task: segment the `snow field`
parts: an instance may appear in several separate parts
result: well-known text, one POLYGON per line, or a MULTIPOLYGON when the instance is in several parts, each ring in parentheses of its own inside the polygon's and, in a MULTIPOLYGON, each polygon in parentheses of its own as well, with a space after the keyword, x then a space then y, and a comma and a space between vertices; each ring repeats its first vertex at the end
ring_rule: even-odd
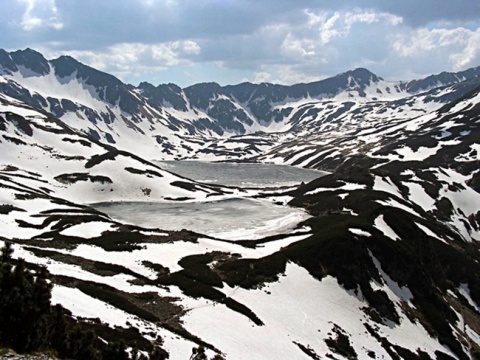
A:
MULTIPOLYGON (((248 358, 263 359, 279 358, 284 359, 310 359, 293 342, 297 342, 313 349, 320 357, 331 352, 323 340, 331 335, 334 324, 340 326, 348 335, 360 359, 366 358, 367 351, 371 350, 375 351, 377 358, 391 358, 377 341, 367 334, 363 323, 371 323, 361 309, 367 305, 361 298, 343 289, 333 277, 327 277, 319 281, 311 277, 306 270, 292 263, 288 263, 285 274, 278 282, 266 284, 262 289, 248 290, 237 287, 226 292, 229 296, 247 306, 264 322, 265 326, 256 326, 248 319, 230 310, 222 305, 205 304, 201 307, 190 309, 184 319, 184 326, 192 332, 202 334, 203 339, 213 343, 232 360, 248 358), (271 305, 271 298, 275 298, 275 306, 271 305), (302 294, 302 296, 292 296, 292 294, 302 294)), ((425 329, 417 324, 413 324, 405 316, 400 326, 391 327, 379 325, 380 333, 394 343, 413 350, 420 348, 433 355, 435 350, 447 351, 439 343, 429 337, 425 329)), ((401 288, 400 294, 408 299, 409 291, 401 288)), ((395 292, 390 292, 396 301, 400 301, 395 292)))

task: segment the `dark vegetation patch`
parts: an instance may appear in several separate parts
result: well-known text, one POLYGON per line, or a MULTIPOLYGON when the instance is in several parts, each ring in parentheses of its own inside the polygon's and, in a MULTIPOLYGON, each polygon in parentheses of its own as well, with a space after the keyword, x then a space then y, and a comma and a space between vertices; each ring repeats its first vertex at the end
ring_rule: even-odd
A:
POLYGON ((4 215, 8 215, 10 212, 15 211, 23 212, 27 211, 25 210, 9 204, 0 204, 0 214, 4 215))
POLYGON ((21 132, 30 137, 33 135, 33 131, 31 127, 30 122, 27 120, 22 116, 9 112, 7 112, 6 114, 5 112, 6 120, 14 124, 17 128, 21 132))
POLYGON ((13 172, 21 170, 17 167, 9 164, 3 167, 2 171, 13 172))
MULTIPOLYGON (((46 184, 48 184, 48 181, 40 178, 40 175, 34 173, 26 172, 26 174, 16 173, 9 173, 7 176, 11 179, 19 178, 20 179, 27 179, 35 181, 46 184)), ((7 171, 8 173, 8 170, 1 170, 3 171, 7 171)))
POLYGON ((175 304, 176 298, 168 297, 161 297, 154 293, 139 293, 139 294, 123 292, 107 285, 93 282, 80 280, 64 276, 55 276, 54 281, 61 285, 76 288, 88 295, 107 303, 128 313, 154 323, 186 339, 209 348, 218 352, 216 348, 190 333, 181 326, 180 317, 185 313, 181 306, 175 304))
MULTIPOLYGON (((418 348, 415 353, 411 349, 407 349, 402 347, 398 345, 392 344, 387 337, 380 336, 377 332, 373 327, 366 323, 364 325, 371 336, 376 339, 390 356, 394 360, 433 360, 428 353, 425 352, 418 348)), ((436 359, 441 359, 438 354, 443 354, 449 356, 445 354, 440 352, 436 353, 436 359)), ((448 357, 449 360, 454 358, 448 357)))
POLYGON ((233 241, 233 243, 241 245, 248 248, 255 248, 259 245, 265 244, 271 242, 273 242, 294 236, 305 235, 312 233, 308 230, 306 231, 298 231, 294 233, 296 234, 283 234, 268 236, 260 239, 252 240, 237 240, 233 241))
POLYGON ((222 265, 228 263, 232 256, 229 254, 218 252, 214 252, 205 254, 188 256, 180 260, 178 264, 185 269, 171 274, 163 274, 157 279, 161 284, 178 286, 184 294, 196 298, 205 298, 225 305, 232 310, 244 315, 258 325, 263 325, 263 323, 249 308, 233 299, 226 296, 224 293, 217 289, 223 287, 222 277, 224 272, 220 269, 222 265))
POLYGON ((59 262, 80 266, 83 270, 102 276, 114 276, 120 274, 130 275, 141 281, 144 284, 150 284, 154 283, 146 277, 131 270, 123 266, 114 264, 91 260, 73 255, 60 253, 55 251, 36 248, 27 246, 24 249, 31 252, 38 257, 46 257, 59 262))
POLYGON ((298 342, 293 341, 293 343, 299 347, 302 352, 303 352, 312 359, 315 360, 321 360, 321 358, 310 346, 306 346, 298 342))
POLYGON ((91 142, 90 142, 86 140, 81 139, 63 138, 62 141, 67 142, 74 143, 78 143, 82 145, 83 146, 87 147, 91 147, 91 142))
MULTIPOLYGON (((118 231, 104 231, 101 236, 95 237, 89 239, 89 244, 98 246, 107 251, 129 251, 138 250, 143 247, 138 244, 141 243, 145 236, 139 233, 118 231)), ((59 234, 44 233, 45 237, 49 237, 54 235, 54 240, 49 241, 54 246, 73 248, 80 244, 85 243, 85 239, 79 237, 67 236, 63 236, 59 234), (52 242, 58 243, 56 245, 52 242)))
POLYGON ((160 173, 156 171, 150 169, 142 170, 137 169, 130 167, 126 167, 125 170, 129 172, 134 174, 145 175, 150 178, 155 177, 162 177, 164 176, 160 173))
POLYGON ((170 197, 166 197, 163 199, 170 201, 186 201, 193 200, 193 198, 189 197, 180 197, 174 198, 170 197))
POLYGON ((472 176, 470 180, 467 181, 467 185, 469 186, 477 192, 480 193, 480 174, 477 172, 475 172, 472 176))
POLYGON ((223 282, 219 275, 215 272, 209 267, 209 263, 213 262, 216 257, 221 257, 222 254, 214 253, 207 253, 209 254, 194 255, 188 256, 181 259, 178 263, 180 266, 184 268, 183 273, 185 276, 213 287, 223 287, 223 282))
POLYGON ((99 164, 104 161, 109 160, 114 160, 117 155, 119 155, 119 151, 113 148, 107 152, 103 154, 99 155, 94 155, 89 159, 85 165, 85 168, 91 168, 99 164))
POLYGON ((32 193, 27 193, 19 194, 21 193, 16 193, 15 195, 15 199, 18 200, 33 200, 43 198, 45 197, 38 194, 32 193))
POLYGON ((17 145, 27 145, 27 143, 20 139, 3 134, 4 135, 2 135, 4 139, 13 143, 17 145))
MULTIPOLYGON (((160 235, 144 235, 140 231, 145 229, 130 225, 116 224, 118 231, 107 230, 97 237, 88 238, 88 244, 100 247, 106 251, 128 251, 139 250, 143 248, 145 244, 152 243, 169 243, 177 241, 197 242, 199 234, 187 230, 175 231, 168 231, 166 236, 160 235)), ((67 249, 71 250, 75 249, 78 245, 86 243, 85 238, 60 234, 61 231, 73 225, 91 221, 105 221, 105 219, 95 214, 89 215, 78 215, 56 214, 47 217, 42 224, 38 225, 31 224, 21 220, 17 220, 19 226, 43 229, 51 223, 56 222, 56 224, 52 225, 52 230, 39 235, 31 239, 22 240, 22 244, 43 248, 47 247, 57 249, 67 249)))
POLYGON ((165 267, 160 264, 157 264, 149 261, 143 260, 142 263, 144 266, 151 269, 157 273, 157 278, 164 278, 164 277, 169 275, 171 273, 170 272, 169 268, 165 267))
POLYGON ((179 287, 185 295, 195 298, 205 298, 216 302, 225 304, 228 308, 245 316, 257 325, 263 325, 263 323, 249 308, 233 299, 228 297, 222 292, 209 285, 189 276, 184 270, 172 274, 166 278, 159 279, 159 283, 166 285, 174 285, 179 287))
MULTIPOLYGON (((14 172, 21 171, 25 173, 29 176, 38 180, 40 180, 41 174, 35 172, 24 170, 10 164, 6 164, 1 171, 10 172, 14 172)), ((14 176, 17 174, 9 174, 9 176, 14 175, 14 176)))
POLYGON ((339 325, 334 325, 333 332, 336 335, 331 337, 324 340, 327 345, 330 349, 332 351, 348 359, 359 359, 354 349, 351 344, 348 336, 345 331, 338 326, 339 325))
POLYGON ((107 215, 91 207, 87 206, 77 205, 77 208, 70 208, 52 209, 42 210, 38 216, 45 215, 66 214, 72 214, 93 215, 98 215, 103 217, 107 217, 107 215))
MULTIPOLYGON (((374 291, 369 284, 372 279, 379 281, 379 274, 371 260, 369 252, 379 261, 384 272, 400 285, 408 287, 414 296, 414 303, 418 311, 408 316, 423 325, 432 337, 438 338, 441 344, 446 345, 462 358, 463 350, 449 325, 456 322, 456 316, 444 299, 447 290, 456 288, 462 283, 468 283, 474 289, 471 295, 480 301, 480 277, 478 245, 464 242, 457 233, 418 206, 395 196, 395 200, 417 212, 422 218, 397 208, 382 205, 377 202, 389 200, 394 195, 371 190, 373 176, 366 171, 358 170, 342 174, 343 170, 318 179, 290 193, 296 197, 289 204, 306 208, 315 217, 307 220, 302 224, 312 227, 313 235, 304 240, 290 245, 281 251, 288 259, 304 267, 318 280, 331 274, 347 289, 354 290, 359 287, 371 307, 363 309, 375 320, 382 323, 386 318, 398 324, 398 315, 393 305, 384 292, 374 291), (367 190, 351 191, 344 200, 336 196, 341 192, 336 190, 309 195, 304 194, 319 187, 334 188, 341 186, 348 177, 348 182, 367 184, 367 190), (374 220, 380 215, 402 240, 395 242, 373 227, 374 220), (446 244, 425 234, 415 223, 422 224, 450 243, 446 244), (349 233, 348 228, 359 228, 372 234, 371 238, 359 237, 349 233), (359 216, 353 216, 340 212, 343 207, 353 210, 359 216)), ((392 162, 374 171, 376 175, 389 178, 403 193, 408 194, 408 188, 402 185, 402 181, 411 181, 409 176, 399 174, 419 164, 392 162)), ((415 170, 427 194, 436 195, 443 184, 439 182, 431 171, 415 170)), ((445 221, 449 221, 454 208, 447 198, 437 200, 438 209, 434 215, 445 221)), ((479 227, 475 215, 468 219, 471 228, 479 227)), ((426 169, 432 164, 422 164, 426 169)), ((406 357, 407 352, 400 349, 406 357)))
MULTIPOLYGON (((25 224, 24 227, 31 227, 44 228, 52 224, 51 229, 53 233, 59 232, 72 226, 81 224, 89 222, 94 222, 98 221, 103 222, 111 222, 98 214, 75 214, 69 215, 71 214, 59 214, 47 215, 42 223, 38 226, 25 224)), ((43 215, 39 215, 40 218, 43 215)))
POLYGON ((197 184, 183 181, 175 181, 170 184, 170 185, 181 188, 182 189, 194 192, 197 191, 205 192, 208 193, 208 191, 203 188, 198 186, 197 184))
POLYGON ((54 278, 55 283, 65 286, 75 288, 94 298, 102 301, 126 312, 137 316, 150 322, 154 322, 159 320, 158 317, 149 311, 137 305, 133 298, 134 294, 126 293, 107 285, 89 281, 81 280, 65 276, 56 275, 54 278))
POLYGON ((103 184, 112 184, 113 182, 110 178, 106 176, 96 175, 91 175, 87 173, 71 173, 67 174, 62 174, 55 177, 54 179, 62 183, 68 184, 72 184, 77 182, 80 181, 89 181, 94 183, 97 182, 103 184))
POLYGON ((262 287, 265 283, 277 281, 279 278, 279 274, 285 273, 287 258, 282 252, 278 252, 260 259, 233 259, 218 266, 218 270, 223 281, 225 281, 230 287, 239 286, 249 289, 258 288, 262 287))
MULTIPOLYGON (((70 312, 64 309, 59 305, 54 306, 50 304, 52 284, 50 275, 44 267, 25 263, 22 259, 13 260, 11 245, 8 241, 1 251, 0 266, 0 316, 2 320, 0 324, 0 347, 8 347, 19 353, 42 352, 55 353, 59 358, 80 359, 116 359, 121 360, 128 359, 125 342, 134 347, 134 355, 137 349, 152 353, 154 345, 142 337, 136 329, 112 329, 98 321, 81 322, 73 319, 70 312)), ((166 355, 157 359, 166 359, 167 353, 156 345, 157 351, 166 355)))

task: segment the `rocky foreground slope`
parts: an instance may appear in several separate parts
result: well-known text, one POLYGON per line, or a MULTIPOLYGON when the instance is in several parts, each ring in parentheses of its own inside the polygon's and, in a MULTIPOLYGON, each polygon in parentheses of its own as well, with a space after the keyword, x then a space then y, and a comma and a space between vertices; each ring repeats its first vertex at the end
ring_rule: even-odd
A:
MULTIPOLYGON (((224 145, 248 140, 250 148, 260 144, 250 161, 278 162, 331 170, 331 174, 283 192, 214 187, 178 177, 135 155, 135 148, 123 148, 114 143, 107 144, 50 113, 52 107, 32 107, 10 93, 0 95, 0 237, 14 242, 15 257, 46 266, 53 279, 52 299, 87 325, 129 340, 129 346, 150 351, 154 346, 165 350, 172 359, 188 359, 194 346, 205 345, 209 355, 222 354, 228 359, 256 358, 323 359, 476 359, 480 353, 480 216, 479 159, 480 83, 475 78, 409 95, 407 85, 398 86, 394 100, 368 98, 351 102, 316 98, 301 102, 289 112, 288 131, 215 138, 215 143, 224 145), (102 200, 204 201, 249 195, 303 208, 312 216, 290 232, 261 239, 229 241, 187 231, 176 232, 149 229, 118 222, 84 204, 102 200)), ((40 61, 37 69, 48 75, 51 64, 40 61)), ((240 158, 247 153, 232 146, 240 158)), ((86 80, 81 89, 91 89, 86 80)), ((10 86, 14 80, 3 77, 10 86)), ((115 129, 116 115, 110 126, 115 129)))

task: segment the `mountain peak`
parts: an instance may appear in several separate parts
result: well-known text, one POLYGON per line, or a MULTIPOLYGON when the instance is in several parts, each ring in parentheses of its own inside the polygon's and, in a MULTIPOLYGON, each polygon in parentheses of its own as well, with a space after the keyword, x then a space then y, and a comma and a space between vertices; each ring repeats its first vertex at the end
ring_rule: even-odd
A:
POLYGON ((365 68, 357 68, 355 69, 344 73, 341 75, 354 78, 358 83, 363 85, 367 85, 371 82, 377 82, 384 79, 379 77, 375 74, 369 70, 365 68))
POLYGON ((50 70, 48 62, 42 54, 30 48, 27 48, 23 50, 18 50, 10 53, 11 59, 18 65, 22 66, 31 71, 39 75, 44 75, 48 74, 50 70))
POLYGON ((75 71, 77 71, 81 68, 87 68, 87 66, 70 56, 66 55, 63 55, 59 57, 51 61, 51 62, 55 69, 55 74, 61 78, 66 77, 70 75, 75 71))
POLYGON ((64 78, 69 76, 76 72, 78 78, 86 79, 88 83, 98 88, 105 86, 120 86, 124 84, 119 79, 112 75, 103 72, 82 63, 70 56, 61 56, 56 59, 50 61, 55 70, 55 74, 60 78, 64 78))

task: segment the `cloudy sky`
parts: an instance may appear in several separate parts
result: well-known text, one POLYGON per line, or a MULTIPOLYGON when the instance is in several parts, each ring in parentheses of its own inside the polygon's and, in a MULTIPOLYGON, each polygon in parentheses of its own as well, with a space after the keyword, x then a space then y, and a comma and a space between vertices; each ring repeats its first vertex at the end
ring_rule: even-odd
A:
POLYGON ((86 64, 115 75, 124 81, 136 85, 143 80, 155 84, 172 82, 185 86, 200 82, 214 81, 223 85, 244 82, 271 82, 287 84, 317 80, 359 67, 365 67, 388 80, 407 80, 443 71, 457 71, 480 65, 480 0, 216 0, 0 0, 0 47, 8 51, 30 47, 43 53, 48 60, 67 54, 86 64))

